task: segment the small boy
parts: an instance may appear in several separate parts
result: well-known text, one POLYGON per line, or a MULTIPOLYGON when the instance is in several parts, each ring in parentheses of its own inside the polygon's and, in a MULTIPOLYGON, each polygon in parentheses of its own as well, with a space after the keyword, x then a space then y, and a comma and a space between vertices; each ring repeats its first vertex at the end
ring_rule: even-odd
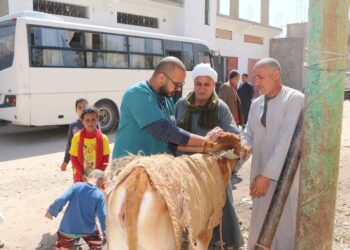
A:
POLYGON ((80 118, 82 112, 88 105, 87 99, 81 98, 77 100, 76 99, 75 108, 76 112, 79 118, 75 120, 70 124, 67 137, 67 143, 63 162, 61 165, 61 171, 65 171, 69 162, 70 158, 69 149, 70 151, 71 142, 72 138, 75 133, 79 131, 83 128, 83 124, 80 118))
POLYGON ((105 216, 106 216, 105 199, 102 191, 105 185, 105 181, 104 172, 96 169, 91 172, 88 177, 86 182, 82 182, 76 183, 69 188, 62 196, 55 200, 53 204, 49 206, 45 217, 52 220, 61 211, 68 201, 69 201, 68 207, 66 209, 57 234, 56 249, 72 249, 77 239, 83 238, 91 250, 98 250, 102 249, 102 238, 99 230, 96 224, 95 218, 98 217, 101 227, 104 239, 106 235, 105 216))
POLYGON ((92 170, 97 169, 104 171, 108 164, 110 151, 108 137, 101 132, 97 127, 98 121, 98 112, 96 108, 92 107, 87 107, 89 108, 84 109, 80 117, 82 121, 84 128, 78 132, 74 134, 72 139, 70 151, 70 158, 73 166, 73 170, 74 182, 79 182, 86 181, 86 178, 92 170))

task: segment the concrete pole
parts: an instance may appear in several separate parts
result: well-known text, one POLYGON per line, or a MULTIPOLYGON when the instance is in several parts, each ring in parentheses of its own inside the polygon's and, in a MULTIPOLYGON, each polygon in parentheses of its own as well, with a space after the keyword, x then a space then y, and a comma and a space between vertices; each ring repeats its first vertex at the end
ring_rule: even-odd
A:
POLYGON ((299 250, 312 249, 332 249, 333 231, 339 160, 342 117, 344 94, 344 73, 346 68, 348 12, 349 11, 348 0, 309 0, 309 31, 307 47, 306 66, 306 103, 304 124, 303 145, 304 149, 302 153, 300 181, 295 249, 299 250))
POLYGON ((269 0, 261 0, 261 24, 268 26, 269 26, 269 0))
POLYGON ((238 17, 239 19, 239 0, 230 0, 230 16, 237 19, 238 17))

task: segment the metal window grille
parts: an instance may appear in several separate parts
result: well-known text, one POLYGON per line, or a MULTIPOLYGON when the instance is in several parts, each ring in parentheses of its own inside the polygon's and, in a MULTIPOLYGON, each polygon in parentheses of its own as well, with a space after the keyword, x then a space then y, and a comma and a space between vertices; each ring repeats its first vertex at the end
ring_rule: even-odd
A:
POLYGON ((44 0, 33 0, 33 10, 36 11, 52 14, 59 15, 75 17, 82 18, 88 18, 87 11, 87 7, 70 4, 63 3, 44 0))
POLYGON ((158 19, 156 18, 138 15, 131 14, 127 13, 119 12, 117 14, 117 23, 119 23, 131 25, 147 27, 152 28, 159 28, 159 26, 158 19))

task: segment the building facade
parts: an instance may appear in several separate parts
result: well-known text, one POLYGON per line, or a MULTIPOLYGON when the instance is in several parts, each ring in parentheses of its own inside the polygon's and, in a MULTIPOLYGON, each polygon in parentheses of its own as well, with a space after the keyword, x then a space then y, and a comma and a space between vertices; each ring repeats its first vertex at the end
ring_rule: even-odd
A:
POLYGON ((239 19, 239 0, 230 0, 230 15, 223 15, 219 13, 220 0, 98 0, 0 0, 0 16, 28 10, 48 13, 57 15, 67 21, 84 23, 150 32, 201 39, 207 42, 214 54, 214 65, 219 74, 219 81, 226 81, 228 73, 233 69, 237 69, 242 73, 247 72, 252 82, 252 68, 256 61, 269 55, 270 39, 275 37, 283 30, 269 26, 269 0, 261 0, 261 22, 255 22, 239 19))

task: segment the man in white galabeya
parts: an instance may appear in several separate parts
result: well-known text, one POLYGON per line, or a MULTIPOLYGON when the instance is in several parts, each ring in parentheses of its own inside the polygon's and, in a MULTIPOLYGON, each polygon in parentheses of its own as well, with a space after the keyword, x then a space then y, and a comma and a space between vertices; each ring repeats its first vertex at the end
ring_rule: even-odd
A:
MULTIPOLYGON (((299 116, 304 104, 304 94, 281 84, 281 67, 277 60, 270 58, 266 58, 257 62, 254 67, 255 83, 260 92, 261 96, 254 100, 250 110, 247 125, 242 136, 242 143, 246 144, 252 147, 252 155, 250 195, 253 197, 253 206, 248 241, 248 249, 253 250, 257 240, 279 178, 299 116)), ((297 172, 287 200, 284 209, 282 216, 273 241, 271 250, 293 250, 296 224, 296 219, 298 195, 299 172, 297 172)))

